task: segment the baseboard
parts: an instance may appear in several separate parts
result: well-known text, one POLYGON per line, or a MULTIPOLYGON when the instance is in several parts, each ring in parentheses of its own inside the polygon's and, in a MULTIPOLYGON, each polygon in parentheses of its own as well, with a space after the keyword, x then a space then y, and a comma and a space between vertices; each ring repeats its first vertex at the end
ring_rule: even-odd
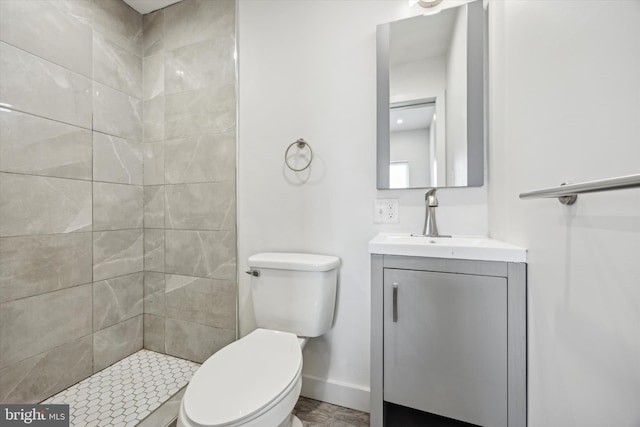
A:
POLYGON ((303 375, 302 396, 365 412, 369 412, 369 403, 370 389, 361 386, 303 375))

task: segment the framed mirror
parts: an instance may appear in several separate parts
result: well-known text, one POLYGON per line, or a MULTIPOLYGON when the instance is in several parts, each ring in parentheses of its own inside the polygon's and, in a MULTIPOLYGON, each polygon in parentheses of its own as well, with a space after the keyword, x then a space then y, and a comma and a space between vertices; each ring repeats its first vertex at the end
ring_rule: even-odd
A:
POLYGON ((409 188, 482 186, 484 182, 484 25, 485 19, 482 0, 475 1, 433 13, 378 25, 377 30, 377 189, 404 189, 409 188))

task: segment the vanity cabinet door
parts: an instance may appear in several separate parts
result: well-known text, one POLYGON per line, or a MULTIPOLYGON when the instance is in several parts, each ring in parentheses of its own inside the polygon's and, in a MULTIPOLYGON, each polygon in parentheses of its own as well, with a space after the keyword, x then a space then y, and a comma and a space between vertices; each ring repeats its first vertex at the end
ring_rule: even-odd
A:
POLYGON ((384 366, 383 393, 385 401, 486 427, 499 427, 507 425, 507 278, 393 269, 386 268, 384 272, 384 366))

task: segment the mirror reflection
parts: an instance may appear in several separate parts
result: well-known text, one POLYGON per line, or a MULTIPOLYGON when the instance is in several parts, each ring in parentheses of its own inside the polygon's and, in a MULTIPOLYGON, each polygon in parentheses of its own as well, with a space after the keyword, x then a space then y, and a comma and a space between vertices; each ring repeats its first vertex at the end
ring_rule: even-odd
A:
POLYGON ((389 188, 410 188, 412 183, 424 183, 437 182, 437 160, 436 151, 437 147, 436 128, 436 103, 434 99, 407 103, 400 103, 392 104, 390 110, 390 153, 389 188))
POLYGON ((480 0, 471 3, 443 10, 438 13, 410 18, 381 25, 378 30, 378 189, 466 186, 478 186, 483 184, 483 55, 482 6, 480 0))

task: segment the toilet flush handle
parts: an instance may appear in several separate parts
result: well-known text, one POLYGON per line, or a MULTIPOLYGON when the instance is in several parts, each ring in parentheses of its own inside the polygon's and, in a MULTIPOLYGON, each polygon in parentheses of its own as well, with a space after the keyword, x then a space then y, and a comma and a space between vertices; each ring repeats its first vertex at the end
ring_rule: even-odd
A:
POLYGON ((246 271, 246 275, 247 274, 251 275, 255 277, 259 277, 260 276, 260 272, 259 270, 255 270, 251 269, 251 270, 246 271))

